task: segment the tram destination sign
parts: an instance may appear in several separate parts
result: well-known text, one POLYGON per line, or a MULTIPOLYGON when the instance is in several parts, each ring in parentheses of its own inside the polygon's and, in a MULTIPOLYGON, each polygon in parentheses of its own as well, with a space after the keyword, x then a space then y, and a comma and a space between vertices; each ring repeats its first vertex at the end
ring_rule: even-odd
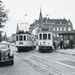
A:
POLYGON ((42 31, 48 31, 50 29, 48 27, 44 27, 43 26, 42 31))
POLYGON ((52 31, 53 29, 52 25, 47 26, 45 25, 44 24, 41 28, 41 31, 52 31))

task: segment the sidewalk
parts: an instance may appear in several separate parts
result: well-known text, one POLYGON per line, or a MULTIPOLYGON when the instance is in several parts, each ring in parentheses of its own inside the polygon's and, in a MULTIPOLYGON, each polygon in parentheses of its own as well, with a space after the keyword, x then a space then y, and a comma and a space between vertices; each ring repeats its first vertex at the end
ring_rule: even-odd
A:
POLYGON ((59 53, 71 55, 75 55, 75 48, 73 49, 64 49, 54 50, 59 53))

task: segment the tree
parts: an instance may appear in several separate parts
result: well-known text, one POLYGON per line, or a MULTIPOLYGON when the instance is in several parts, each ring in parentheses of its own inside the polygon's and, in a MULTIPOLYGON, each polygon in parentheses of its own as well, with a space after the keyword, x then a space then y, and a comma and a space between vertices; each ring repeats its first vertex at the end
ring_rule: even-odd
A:
MULTIPOLYGON (((8 20, 8 16, 7 13, 8 15, 8 10, 3 9, 6 7, 2 4, 4 3, 0 0, 0 28, 2 28, 6 25, 3 24, 8 20)), ((0 43, 2 40, 2 31, 0 31, 0 43)))

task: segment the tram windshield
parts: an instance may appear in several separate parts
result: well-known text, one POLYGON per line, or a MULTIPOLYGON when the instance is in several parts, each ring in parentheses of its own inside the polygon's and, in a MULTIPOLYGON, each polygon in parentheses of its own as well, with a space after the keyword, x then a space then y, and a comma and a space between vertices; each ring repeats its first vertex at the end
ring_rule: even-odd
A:
POLYGON ((41 41, 42 37, 42 34, 39 34, 39 38, 41 41))
POLYGON ((22 41, 23 40, 22 36, 19 36, 19 41, 22 41))
POLYGON ((16 36, 16 41, 18 41, 18 36, 16 36))
POLYGON ((51 39, 51 35, 49 33, 48 35, 48 39, 50 40, 51 39))
POLYGON ((24 42, 26 40, 26 36, 24 34, 24 42))
POLYGON ((47 40, 45 39, 50 40, 51 38, 51 34, 47 34, 46 33, 42 34, 39 34, 39 39, 42 40, 47 40))
POLYGON ((43 39, 47 39, 47 34, 43 34, 43 39))

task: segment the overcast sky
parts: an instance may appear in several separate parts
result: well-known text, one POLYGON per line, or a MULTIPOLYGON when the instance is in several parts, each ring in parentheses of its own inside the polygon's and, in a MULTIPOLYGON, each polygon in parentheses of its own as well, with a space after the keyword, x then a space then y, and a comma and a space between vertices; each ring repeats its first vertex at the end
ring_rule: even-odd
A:
MULTIPOLYGON (((2 0, 4 5, 5 5, 6 9, 9 9, 10 10, 8 16, 9 14, 10 19, 9 17, 10 20, 6 22, 8 23, 4 24, 6 25, 4 29, 5 32, 6 30, 7 36, 11 36, 11 34, 16 33, 17 22, 22 22, 22 19, 25 24, 26 22, 25 26, 28 26, 28 28, 30 24, 34 22, 34 20, 39 18, 40 8, 41 6, 41 9, 43 17, 46 17, 47 13, 48 14, 47 18, 48 17, 52 19, 61 19, 59 18, 63 19, 64 18, 68 20, 69 18, 73 24, 74 30, 75 28, 75 0, 2 0), (28 15, 25 15, 26 14, 28 15)), ((23 23, 22 26, 21 25, 22 29, 26 28, 25 29, 27 28, 23 27, 22 27, 23 25, 23 23)))

